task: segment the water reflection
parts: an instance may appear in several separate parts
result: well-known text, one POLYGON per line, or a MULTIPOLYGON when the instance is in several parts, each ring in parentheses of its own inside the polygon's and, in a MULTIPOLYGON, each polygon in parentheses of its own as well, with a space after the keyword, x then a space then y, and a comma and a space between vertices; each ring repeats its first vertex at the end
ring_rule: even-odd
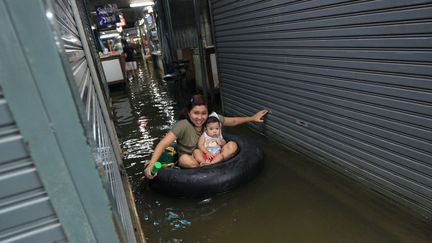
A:
POLYGON ((156 75, 153 70, 148 70, 144 63, 139 63, 139 80, 130 80, 128 84, 128 92, 121 90, 112 92, 113 100, 113 111, 116 118, 116 124, 121 142, 121 146, 123 150, 126 167, 129 175, 133 180, 136 175, 141 179, 143 175, 142 171, 143 165, 152 153, 155 145, 158 141, 172 126, 175 122, 175 107, 176 103, 172 98, 169 92, 169 86, 156 75))
POLYGON ((191 237, 198 240, 198 238, 204 241, 210 237, 203 231, 199 233, 199 238, 194 232, 197 228, 204 226, 213 215, 221 208, 226 208, 228 204, 224 201, 215 201, 211 198, 199 199, 178 199, 168 198, 150 191, 143 173, 143 165, 150 157, 156 144, 162 136, 166 134, 176 121, 177 112, 177 102, 171 94, 172 84, 162 81, 153 71, 141 63, 140 68, 140 79, 129 81, 128 90, 120 90, 112 92, 113 111, 120 141, 124 156, 125 167, 130 178, 137 205, 145 230, 146 239, 150 242, 190 242, 191 237))
POLYGON ((140 63, 140 79, 129 83, 129 90, 112 92, 114 114, 118 134, 124 154, 124 161, 130 180, 147 241, 152 242, 381 242, 432 242, 431 226, 413 217, 357 184, 332 173, 299 155, 285 150, 265 138, 251 132, 244 126, 225 131, 241 134, 258 142, 266 154, 265 167, 262 173, 251 182, 231 192, 209 198, 193 199, 169 198, 150 190, 143 174, 143 163, 149 159, 157 142, 166 134, 174 123, 178 113, 177 103, 173 98, 173 87, 158 78, 155 72, 140 63))

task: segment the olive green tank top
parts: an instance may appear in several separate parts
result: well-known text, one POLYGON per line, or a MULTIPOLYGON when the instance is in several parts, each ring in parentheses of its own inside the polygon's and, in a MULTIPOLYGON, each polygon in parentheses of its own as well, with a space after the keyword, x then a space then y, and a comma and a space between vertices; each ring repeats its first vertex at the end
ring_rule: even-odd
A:
MULTIPOLYGON (((191 155, 193 152, 197 147, 199 138, 202 134, 203 131, 196 131, 194 127, 187 119, 185 119, 178 121, 173 127, 171 131, 172 132, 173 132, 177 139, 176 138, 177 146, 177 151, 180 155, 183 154, 187 154, 191 155)), ((224 117, 218 114, 220 120, 223 125, 224 122, 224 117)))

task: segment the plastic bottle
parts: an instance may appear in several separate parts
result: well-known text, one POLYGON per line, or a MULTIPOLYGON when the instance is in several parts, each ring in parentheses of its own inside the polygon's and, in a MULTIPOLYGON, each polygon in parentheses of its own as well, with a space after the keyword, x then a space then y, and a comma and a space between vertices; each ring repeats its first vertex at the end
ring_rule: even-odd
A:
POLYGON ((151 170, 151 174, 154 175, 162 168, 162 164, 161 163, 157 161, 153 166, 151 170))

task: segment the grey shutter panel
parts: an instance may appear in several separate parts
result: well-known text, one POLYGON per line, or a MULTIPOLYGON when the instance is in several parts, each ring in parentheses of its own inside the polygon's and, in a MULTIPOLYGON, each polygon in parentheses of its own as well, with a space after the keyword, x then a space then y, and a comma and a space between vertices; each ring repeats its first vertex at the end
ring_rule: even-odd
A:
POLYGON ((106 84, 99 83, 99 78, 96 71, 97 67, 104 80, 102 67, 99 61, 93 61, 96 57, 95 48, 89 23, 87 21, 84 6, 81 1, 57 0, 54 5, 55 14, 58 26, 64 46, 65 51, 75 80, 74 84, 78 91, 78 102, 83 105, 82 115, 82 119, 87 126, 87 136, 92 147, 98 168, 104 175, 104 180, 108 181, 109 185, 105 185, 109 194, 113 208, 115 217, 119 216, 119 221, 126 236, 128 242, 136 242, 134 231, 132 224, 128 205, 123 187, 118 164, 110 138, 108 130, 108 126, 112 126, 111 122, 105 120, 102 109, 107 106, 102 92, 107 92, 106 84), (86 52, 86 45, 88 49, 86 52))
POLYGON ((37 171, 31 157, 16 125, 0 85, 0 186, 0 242, 62 242, 66 241, 66 237, 48 196, 41 182, 37 171))
POLYGON ((250 115, 258 109, 266 107, 272 111, 264 127, 264 132, 290 147, 308 154, 325 164, 357 179, 381 193, 429 218, 432 214, 432 74, 430 49, 432 45, 432 1, 211 1, 224 108, 226 113, 236 115, 250 115))

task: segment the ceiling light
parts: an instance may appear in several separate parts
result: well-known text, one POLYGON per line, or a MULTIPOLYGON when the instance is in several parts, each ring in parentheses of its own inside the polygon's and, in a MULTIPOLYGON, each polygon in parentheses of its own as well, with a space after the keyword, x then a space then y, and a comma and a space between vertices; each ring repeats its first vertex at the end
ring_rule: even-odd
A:
POLYGON ((137 7, 150 6, 154 5, 154 2, 152 1, 135 1, 137 2, 132 2, 130 5, 130 7, 137 7))
POLYGON ((117 37, 120 35, 117 33, 111 33, 109 34, 104 34, 100 36, 100 39, 105 39, 117 37))

